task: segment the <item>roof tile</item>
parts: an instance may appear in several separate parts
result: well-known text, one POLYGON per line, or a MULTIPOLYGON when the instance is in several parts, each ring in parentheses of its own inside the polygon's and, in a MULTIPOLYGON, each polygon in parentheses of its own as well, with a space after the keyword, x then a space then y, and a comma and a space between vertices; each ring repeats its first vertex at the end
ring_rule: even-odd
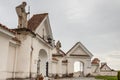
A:
POLYGON ((32 17, 28 22, 28 29, 32 30, 33 31, 37 28, 44 19, 48 14, 49 13, 45 13, 41 14, 37 14, 32 16, 32 17))

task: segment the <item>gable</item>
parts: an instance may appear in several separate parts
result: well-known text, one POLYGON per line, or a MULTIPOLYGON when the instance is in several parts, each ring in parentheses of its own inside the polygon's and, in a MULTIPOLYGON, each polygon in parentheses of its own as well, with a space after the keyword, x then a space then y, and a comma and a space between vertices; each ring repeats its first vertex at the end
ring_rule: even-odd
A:
POLYGON ((111 68, 106 64, 104 65, 102 65, 100 69, 103 71, 111 71, 111 68))
POLYGON ((67 56, 87 56, 92 57, 93 55, 84 47, 82 43, 79 42, 77 43, 67 52, 67 56))
POLYGON ((28 22, 28 29, 29 29, 34 32, 34 33, 38 35, 44 39, 47 39, 48 37, 52 39, 53 39, 52 32, 50 25, 48 14, 49 13, 45 13, 43 14, 39 14, 33 15, 33 16, 28 22))
POLYGON ((46 28, 45 22, 44 22, 40 25, 39 25, 35 32, 43 38, 44 37, 45 38, 48 34, 49 36, 49 34, 46 28))
POLYGON ((89 55, 79 46, 74 50, 73 51, 71 54, 72 55, 89 55))
POLYGON ((46 13, 42 14, 37 14, 32 16, 32 17, 28 22, 28 29, 32 30, 30 31, 35 31, 38 26, 42 23, 44 19, 48 14, 49 13, 46 13))

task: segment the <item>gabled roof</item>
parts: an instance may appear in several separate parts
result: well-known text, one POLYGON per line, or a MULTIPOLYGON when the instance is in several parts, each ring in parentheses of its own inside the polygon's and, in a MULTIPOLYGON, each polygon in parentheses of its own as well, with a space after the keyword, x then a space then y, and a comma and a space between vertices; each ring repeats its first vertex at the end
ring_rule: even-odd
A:
POLYGON ((106 62, 105 64, 101 65, 100 69, 104 68, 106 65, 108 69, 109 68, 111 70, 112 70, 107 64, 106 62))
POLYGON ((32 16, 32 17, 28 22, 28 29, 30 29, 32 31, 36 30, 36 29, 44 19, 47 15, 48 17, 48 13, 45 13, 41 14, 36 14, 32 16))
POLYGON ((60 49, 61 54, 66 55, 64 51, 60 49))
POLYGON ((91 58, 93 56, 92 53, 87 50, 87 48, 85 48, 83 44, 81 42, 77 42, 66 54, 67 55, 75 49, 80 46, 82 50, 83 49, 91 58))

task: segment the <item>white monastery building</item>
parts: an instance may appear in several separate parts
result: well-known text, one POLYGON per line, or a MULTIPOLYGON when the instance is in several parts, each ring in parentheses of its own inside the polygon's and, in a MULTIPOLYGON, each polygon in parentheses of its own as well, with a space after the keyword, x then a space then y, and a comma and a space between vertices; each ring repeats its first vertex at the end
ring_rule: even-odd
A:
POLYGON ((93 56, 84 45, 80 42, 78 42, 66 53, 59 48, 61 48, 61 44, 59 40, 55 45, 55 40, 54 40, 50 24, 49 19, 48 13, 38 14, 33 15, 28 21, 26 15, 29 14, 25 12, 24 7, 26 6, 26 2, 23 2, 22 4, 16 7, 16 11, 18 15, 19 20, 18 23, 19 23, 17 28, 13 29, 9 29, 9 28, 0 23, 0 80, 12 79, 17 78, 35 78, 39 75, 41 75, 45 78, 54 77, 79 77, 94 75, 99 75, 103 74, 104 75, 108 74, 111 70, 106 64, 102 65, 101 69, 99 66, 99 59, 98 62, 94 61, 93 61, 91 65, 91 59, 93 56), (78 71, 75 71, 75 69, 78 64, 79 68, 78 71), (106 73, 105 74, 105 70, 110 71, 106 73))
POLYGON ((40 75, 41 74, 45 77, 55 77, 56 75, 60 77, 73 76, 71 77, 77 76, 74 72, 74 65, 75 61, 77 61, 81 63, 81 68, 82 68, 78 76, 85 76, 91 73, 91 59, 93 55, 81 44, 83 43, 78 42, 66 53, 64 52, 60 49, 61 45, 62 44, 58 41, 55 45, 55 41, 53 37, 52 32, 50 25, 48 14, 49 13, 45 13, 43 14, 39 14, 33 15, 31 19, 28 21, 28 25, 27 27, 19 28, 21 27, 14 29, 10 29, 2 24, 0 24, 0 79, 19 78, 25 78, 36 77, 36 75, 40 75))

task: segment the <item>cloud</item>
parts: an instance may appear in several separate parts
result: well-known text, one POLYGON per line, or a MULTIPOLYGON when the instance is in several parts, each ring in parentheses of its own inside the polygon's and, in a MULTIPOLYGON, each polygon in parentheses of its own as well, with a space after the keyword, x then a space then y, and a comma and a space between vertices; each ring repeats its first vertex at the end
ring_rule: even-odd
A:
POLYGON ((108 56, 109 58, 114 59, 119 59, 120 61, 120 51, 114 51, 108 54, 108 56))
POLYGON ((107 63, 110 67, 111 68, 116 70, 120 70, 120 62, 119 64, 120 60, 120 51, 113 51, 104 53, 96 54, 96 58, 97 56, 99 58, 101 62, 107 62, 107 63))
MULTIPOLYGON (((68 51, 76 42, 81 41, 90 52, 92 52, 95 57, 99 57, 101 60, 109 62, 107 63, 110 64, 115 63, 117 64, 111 66, 114 66, 116 68, 118 65, 120 60, 118 58, 117 52, 119 52, 120 50, 120 25, 120 0, 73 0, 75 1, 71 0, 27 0, 28 5, 30 5, 31 9, 31 13, 30 15, 41 13, 48 12, 49 14, 50 21, 53 32, 54 38, 56 40, 60 40, 62 43, 62 48, 64 51, 68 51), (118 51, 116 52, 111 52, 113 51, 118 51), (116 63, 117 61, 118 63, 118 64, 116 63)), ((5 25, 9 27, 9 28, 13 28, 17 27, 17 16, 15 10, 15 6, 19 5, 23 0, 12 1, 8 0, 1 0, 0 3, 0 22, 5 25)))

